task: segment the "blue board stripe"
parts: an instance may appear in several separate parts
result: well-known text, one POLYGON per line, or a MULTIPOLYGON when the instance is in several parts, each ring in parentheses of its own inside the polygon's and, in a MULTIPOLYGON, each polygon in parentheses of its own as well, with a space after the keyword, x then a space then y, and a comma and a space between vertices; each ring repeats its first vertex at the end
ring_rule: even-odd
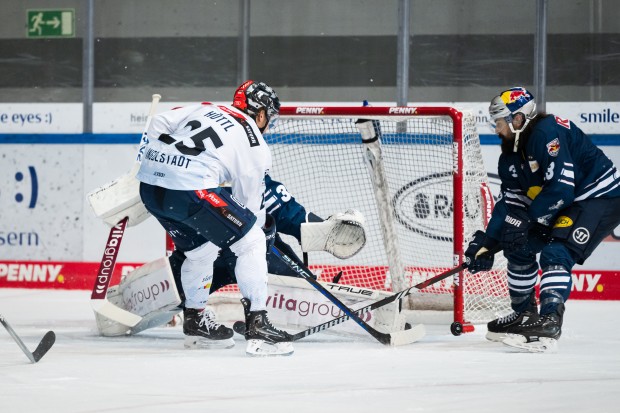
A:
MULTIPOLYGON (((137 133, 135 134, 0 134, 0 144, 128 144, 137 145, 142 135, 137 133)), ((596 145, 601 146, 620 146, 620 134, 594 134, 589 136, 596 145)), ((359 135, 355 134, 335 134, 329 136, 329 143, 333 144, 352 143, 359 143, 359 135)), ((488 134, 484 134, 480 136, 481 145, 498 145, 499 141, 496 135, 488 134)), ((428 136, 417 135, 416 140, 419 143, 429 144, 428 136)), ((268 135, 268 144, 278 143, 281 137, 272 135, 268 135)), ((385 136, 389 139, 384 143, 400 143, 400 140, 392 136, 385 136)), ((311 143, 319 143, 311 141, 317 136, 308 135, 306 139, 311 143)), ((441 139, 441 143, 447 143, 441 139)))

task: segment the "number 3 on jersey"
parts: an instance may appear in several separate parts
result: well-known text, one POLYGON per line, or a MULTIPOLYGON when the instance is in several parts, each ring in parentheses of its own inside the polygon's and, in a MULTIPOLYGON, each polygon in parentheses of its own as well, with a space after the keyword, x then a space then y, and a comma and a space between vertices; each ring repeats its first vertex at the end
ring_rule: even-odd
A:
MULTIPOLYGON (((169 134, 163 134, 159 136, 159 140, 169 145, 175 144, 175 146, 182 154, 190 156, 195 156, 206 150, 204 143, 205 139, 210 139, 216 149, 224 145, 223 144, 219 136, 211 126, 198 132, 190 137, 194 144, 193 148, 186 146, 182 141, 178 141, 169 134)), ((190 131, 193 131, 201 127, 201 123, 195 119, 187 123, 185 127, 191 127, 190 131)))

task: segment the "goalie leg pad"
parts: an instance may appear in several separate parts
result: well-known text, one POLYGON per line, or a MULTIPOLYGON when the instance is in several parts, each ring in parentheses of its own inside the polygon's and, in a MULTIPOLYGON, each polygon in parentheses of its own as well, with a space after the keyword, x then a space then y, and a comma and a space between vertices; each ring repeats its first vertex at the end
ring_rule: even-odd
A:
POLYGON ((130 334, 135 334, 146 329, 166 324, 175 315, 180 312, 179 305, 181 301, 174 282, 174 278, 167 258, 161 258, 144 265, 125 275, 120 284, 109 288, 107 295, 108 300, 118 307, 141 317, 141 321, 133 327, 127 326, 96 313, 97 326, 100 333, 105 336, 116 336, 130 334))
POLYGON ((309 222, 301 224, 301 244, 303 252, 318 251, 326 251, 338 258, 343 259, 349 258, 358 253, 366 243, 365 220, 363 216, 359 211, 352 210, 348 210, 343 213, 339 213, 332 216, 325 221, 321 222, 309 222))

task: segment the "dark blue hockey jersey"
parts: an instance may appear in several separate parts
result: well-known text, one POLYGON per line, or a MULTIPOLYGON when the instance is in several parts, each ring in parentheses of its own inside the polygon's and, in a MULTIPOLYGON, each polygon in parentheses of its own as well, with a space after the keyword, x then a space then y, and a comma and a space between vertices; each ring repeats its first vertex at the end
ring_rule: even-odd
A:
POLYGON ((264 198, 265 207, 268 214, 272 215, 277 223, 277 231, 281 233, 291 235, 299 240, 301 239, 300 228, 301 223, 306 222, 306 211, 304 207, 296 201, 296 199, 291 195, 283 184, 274 180, 267 174, 265 177, 266 188, 264 198))
POLYGON ((501 195, 492 214, 492 218, 487 228, 487 235, 498 240, 505 217, 512 208, 526 208, 533 221, 545 226, 551 226, 560 211, 574 202, 597 197, 605 198, 620 197, 620 175, 610 159, 572 122, 553 115, 549 115, 538 120, 529 134, 524 150, 517 153, 503 154, 499 157, 498 171, 501 181, 501 195))

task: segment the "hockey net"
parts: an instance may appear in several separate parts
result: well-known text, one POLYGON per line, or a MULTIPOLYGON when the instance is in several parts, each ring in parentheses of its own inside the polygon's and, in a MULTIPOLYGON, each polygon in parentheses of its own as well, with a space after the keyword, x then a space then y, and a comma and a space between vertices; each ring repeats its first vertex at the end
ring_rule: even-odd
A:
MULTIPOLYGON (((288 190, 306 209, 326 218, 332 214, 351 208, 359 210, 366 219, 367 243, 357 255, 343 261, 325 252, 310 252, 306 257, 310 268, 322 281, 331 282, 340 273, 339 283, 378 290, 400 291, 461 264, 464 259, 463 253, 474 232, 485 227, 494 204, 482 158, 480 143, 472 114, 444 107, 283 107, 278 120, 264 135, 272 151, 273 161, 272 178, 285 184, 288 190), (356 121, 361 119, 370 121, 378 139, 371 143, 364 143, 356 121)), ((471 274, 465 271, 426 288, 408 298, 403 307, 414 310, 431 310, 454 311, 454 321, 463 324, 463 331, 473 331, 471 324, 485 322, 509 312, 505 260, 497 253, 494 269, 486 273, 471 274)), ((302 256, 298 242, 292 238, 284 239, 302 256)))

